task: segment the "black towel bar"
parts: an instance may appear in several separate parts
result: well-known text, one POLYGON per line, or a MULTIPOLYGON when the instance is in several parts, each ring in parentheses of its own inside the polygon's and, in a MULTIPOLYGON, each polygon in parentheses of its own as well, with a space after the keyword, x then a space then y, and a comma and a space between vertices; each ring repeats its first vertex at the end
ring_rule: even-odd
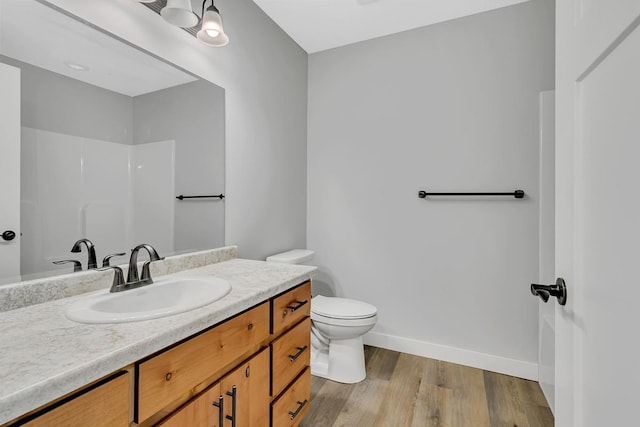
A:
POLYGON ((511 196, 517 199, 522 199, 525 194, 523 190, 516 190, 512 192, 428 192, 421 190, 418 194, 418 198, 425 198, 428 196, 511 196))
POLYGON ((186 196, 182 195, 176 196, 176 199, 181 200, 187 199, 204 198, 214 198, 223 199, 226 197, 222 194, 218 194, 220 195, 210 195, 190 196, 186 196))

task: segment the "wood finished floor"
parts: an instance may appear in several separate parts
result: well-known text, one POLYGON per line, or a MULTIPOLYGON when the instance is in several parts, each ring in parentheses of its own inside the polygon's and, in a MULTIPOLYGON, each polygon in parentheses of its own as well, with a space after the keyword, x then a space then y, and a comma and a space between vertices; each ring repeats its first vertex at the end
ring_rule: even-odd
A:
POLYGON ((340 384, 312 376, 312 402, 310 410, 299 427, 331 427, 344 426, 367 427, 549 427, 554 425, 553 417, 538 383, 522 379, 454 364, 373 347, 365 346, 367 379, 360 383, 352 385, 340 384))

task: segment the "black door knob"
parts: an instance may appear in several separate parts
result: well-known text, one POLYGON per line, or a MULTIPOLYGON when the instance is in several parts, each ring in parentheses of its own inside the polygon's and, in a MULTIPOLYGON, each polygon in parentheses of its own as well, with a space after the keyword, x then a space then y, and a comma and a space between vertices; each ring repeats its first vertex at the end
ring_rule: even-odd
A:
POLYGON ((14 239, 16 235, 17 234, 13 231, 9 230, 5 231, 4 231, 1 236, 2 236, 3 240, 8 241, 10 241, 14 239))
POLYGON ((556 297, 560 305, 565 305, 567 298, 567 294, 565 282, 562 278, 557 278, 555 285, 549 285, 531 284, 531 292, 534 296, 538 296, 546 303, 551 295, 556 297))

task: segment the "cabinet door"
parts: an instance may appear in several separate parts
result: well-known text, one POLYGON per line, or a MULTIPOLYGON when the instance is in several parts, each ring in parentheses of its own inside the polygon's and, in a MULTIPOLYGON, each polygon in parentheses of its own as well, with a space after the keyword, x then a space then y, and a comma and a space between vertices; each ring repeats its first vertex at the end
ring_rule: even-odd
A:
MULTIPOLYGON (((221 414, 221 399, 220 384, 216 383, 185 406, 175 412, 160 424, 161 427, 221 427, 224 423, 220 424, 221 414)), ((225 416, 223 412, 222 418, 225 416)))
POLYGON ((221 392, 224 398, 225 427, 263 427, 269 425, 269 407, 270 403, 269 392, 269 349, 265 349, 241 365, 221 380, 221 392))
POLYGON ((96 426, 113 427, 118 426, 125 427, 129 426, 130 380, 129 372, 123 372, 116 377, 100 385, 92 387, 64 403, 24 424, 30 427, 43 427, 60 426, 71 427, 96 426))

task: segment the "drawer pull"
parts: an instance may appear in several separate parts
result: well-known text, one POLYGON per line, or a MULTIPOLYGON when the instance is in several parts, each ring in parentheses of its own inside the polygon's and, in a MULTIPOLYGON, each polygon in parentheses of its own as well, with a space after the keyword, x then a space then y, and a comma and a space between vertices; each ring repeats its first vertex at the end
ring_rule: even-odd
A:
POLYGON ((253 328, 253 323, 249 323, 251 324, 248 324, 247 328, 248 330, 252 330, 253 328))
POLYGON ((296 301, 296 303, 288 306, 287 307, 291 312, 295 312, 296 311, 308 303, 308 300, 303 300, 305 301, 296 301))
POLYGON ((289 355, 289 359, 291 363, 295 362, 307 349, 307 346, 306 345, 302 347, 297 347, 298 352, 297 350, 296 354, 292 355, 289 355))
POLYGON ((232 427, 236 427, 236 402, 237 390, 236 386, 233 386, 231 392, 226 392, 226 395, 232 397, 232 416, 226 415, 226 419, 231 421, 232 423, 232 427))
POLYGON ((220 396, 218 402, 213 402, 212 404, 213 406, 218 408, 219 410, 219 418, 218 416, 219 422, 219 426, 222 427, 224 422, 224 400, 223 396, 220 396))
POLYGON ((172 373, 170 372, 165 375, 165 379, 166 381, 170 381, 172 377, 172 373))
POLYGON ((290 420, 294 420, 295 418, 307 403, 308 402, 306 398, 304 401, 297 401, 298 407, 294 412, 289 411, 288 413, 290 416, 290 420))

